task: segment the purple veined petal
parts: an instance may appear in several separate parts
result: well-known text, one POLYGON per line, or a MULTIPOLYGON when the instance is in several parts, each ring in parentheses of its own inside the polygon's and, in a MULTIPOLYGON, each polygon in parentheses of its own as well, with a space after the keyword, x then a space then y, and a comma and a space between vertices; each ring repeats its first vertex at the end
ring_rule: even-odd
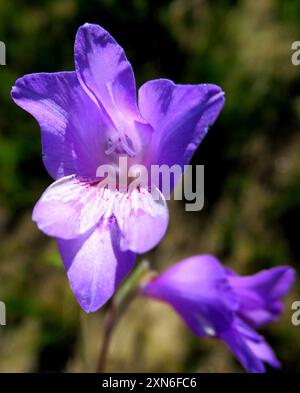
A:
POLYGON ((131 65, 128 61, 123 50, 111 36, 108 32, 98 25, 87 23, 80 27, 77 33, 75 43, 75 64, 78 77, 83 87, 90 96, 98 105, 103 106, 112 119, 121 119, 128 116, 133 118, 133 120, 138 120, 138 111, 136 101, 136 91, 134 75, 131 65))
POLYGON ((105 195, 106 190, 98 190, 97 187, 87 182, 78 180, 74 174, 63 178, 55 182, 47 188, 35 206, 32 218, 37 224, 40 230, 48 235, 65 239, 71 239, 85 233, 96 224, 100 221, 101 217, 107 212, 111 203, 105 195))
POLYGON ((111 134, 110 138, 112 142, 111 151, 115 149, 124 153, 131 157, 136 157, 135 162, 143 159, 142 153, 147 146, 152 134, 152 127, 143 120, 138 110, 136 100, 136 89, 134 75, 131 65, 128 61, 123 50, 110 35, 108 32, 98 25, 90 24, 85 24, 79 28, 76 36, 75 45, 75 62, 77 75, 82 87, 94 102, 104 111, 108 114, 114 125, 115 131, 111 134))
POLYGON ((116 218, 121 232, 120 241, 120 248, 124 251, 129 250, 139 253, 146 252, 155 246, 165 234, 168 223, 168 211, 166 201, 157 189, 152 195, 147 189, 135 189, 130 192, 122 192, 104 187, 99 187, 99 183, 80 180, 74 175, 70 175, 55 182, 47 188, 33 210, 33 219, 41 230, 48 235, 65 239, 71 239, 85 233, 102 219, 109 221, 112 217, 116 218), (156 230, 152 231, 154 226, 156 230))
POLYGON ((87 312, 91 312, 95 311, 108 301, 113 294, 120 283, 126 276, 133 267, 136 255, 129 251, 124 252, 119 249, 120 238, 120 232, 115 220, 111 220, 107 222, 102 221, 87 233, 77 238, 68 240, 58 239, 59 248, 70 283, 71 287, 80 306, 87 312))
POLYGON ((154 129, 151 147, 149 151, 148 159, 153 163, 158 164, 166 164, 170 166, 176 164, 183 165, 188 164, 194 152, 206 134, 209 126, 213 124, 222 109, 224 102, 224 93, 220 87, 211 84, 189 85, 176 85, 172 81, 164 79, 160 79, 147 82, 139 89, 139 108, 142 116, 154 129))
POLYGON ((168 224, 168 209, 165 199, 158 189, 154 185, 151 192, 144 188, 136 188, 124 194, 120 194, 115 202, 113 210, 118 222, 122 234, 121 239, 121 250, 130 250, 139 253, 144 253, 156 246, 165 234, 168 224))
POLYGON ((186 323, 193 333, 199 336, 214 336, 218 337, 222 332, 227 330, 231 325, 234 314, 232 313, 238 308, 238 300, 228 284, 225 272, 217 259, 208 255, 201 255, 188 258, 172 266, 159 276, 143 286, 142 293, 146 296, 152 297, 170 304, 186 323))
POLYGON ((112 127, 109 119, 86 94, 78 82, 75 72, 61 72, 57 73, 44 73, 27 75, 17 80, 11 94, 14 101, 22 108, 35 117, 41 127, 42 139, 43 160, 46 168, 50 175, 55 179, 74 174, 84 177, 94 177, 98 166, 106 161, 107 157, 104 153, 106 148, 106 135, 112 127))
POLYGON ((228 278, 231 285, 240 298, 240 305, 239 314, 253 326, 256 327, 260 327, 265 325, 278 319, 283 310, 283 306, 281 298, 288 293, 295 279, 295 271, 291 267, 285 266, 281 266, 265 270, 251 276, 242 277, 235 275, 230 275, 228 278))

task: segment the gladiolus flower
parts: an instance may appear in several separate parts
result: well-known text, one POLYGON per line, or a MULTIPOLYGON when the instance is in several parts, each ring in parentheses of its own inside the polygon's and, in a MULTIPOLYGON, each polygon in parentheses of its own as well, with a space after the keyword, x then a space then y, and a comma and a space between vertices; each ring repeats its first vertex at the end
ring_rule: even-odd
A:
POLYGON ((137 101, 133 70, 122 49, 104 28, 86 23, 77 32, 75 43, 75 71, 67 72, 30 74, 17 80, 12 90, 12 97, 17 104, 35 117, 41 127, 43 158, 46 169, 55 181, 44 193, 34 208, 33 219, 43 232, 58 239, 59 248, 70 283, 76 297, 82 308, 87 312, 95 311, 112 296, 117 286, 132 268, 137 254, 146 252, 158 244, 164 235, 168 224, 168 212, 165 199, 156 185, 151 185, 159 196, 155 200, 147 187, 136 189, 132 192, 118 188, 114 190, 98 187, 100 180, 97 176, 97 170, 102 164, 116 167, 119 157, 126 157, 130 165, 143 164, 148 168, 154 164, 159 165, 188 164, 193 153, 220 112, 224 102, 224 94, 218 86, 210 84, 190 85, 176 85, 171 80, 160 79, 147 82, 139 89, 137 101))
POLYGON ((287 266, 281 266, 261 271, 254 275, 242 277, 223 267, 215 257, 207 255, 198 255, 186 259, 174 265, 161 274, 144 285, 142 289, 143 294, 167 303, 178 313, 193 333, 200 337, 213 337, 223 340, 237 357, 246 370, 250 372, 265 372, 264 362, 276 368, 280 367, 280 364, 271 348, 262 336, 254 330, 278 319, 283 309, 281 298, 290 290, 295 278, 295 273, 293 269, 287 266))

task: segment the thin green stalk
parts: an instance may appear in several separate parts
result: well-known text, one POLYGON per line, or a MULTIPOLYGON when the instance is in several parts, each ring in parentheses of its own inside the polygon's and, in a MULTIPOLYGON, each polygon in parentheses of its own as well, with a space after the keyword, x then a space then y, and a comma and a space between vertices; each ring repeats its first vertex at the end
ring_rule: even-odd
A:
POLYGON ((133 272, 116 294, 111 301, 109 308, 105 316, 104 325, 104 329, 101 349, 100 352, 97 364, 96 372, 103 373, 105 369, 109 352, 110 345, 114 329, 117 323, 130 303, 138 293, 139 286, 143 278, 150 272, 149 265, 147 261, 142 261, 133 272))

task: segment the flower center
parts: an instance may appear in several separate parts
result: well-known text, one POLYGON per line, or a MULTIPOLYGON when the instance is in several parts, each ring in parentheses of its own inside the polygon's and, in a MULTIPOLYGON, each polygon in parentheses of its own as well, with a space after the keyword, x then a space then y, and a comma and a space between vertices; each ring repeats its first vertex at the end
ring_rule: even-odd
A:
POLYGON ((133 143, 131 139, 127 134, 125 131, 124 125, 122 125, 118 127, 116 135, 110 136, 107 139, 107 148, 104 152, 108 155, 110 155, 114 153, 118 155, 127 155, 130 157, 135 157, 136 155, 136 151, 133 143))

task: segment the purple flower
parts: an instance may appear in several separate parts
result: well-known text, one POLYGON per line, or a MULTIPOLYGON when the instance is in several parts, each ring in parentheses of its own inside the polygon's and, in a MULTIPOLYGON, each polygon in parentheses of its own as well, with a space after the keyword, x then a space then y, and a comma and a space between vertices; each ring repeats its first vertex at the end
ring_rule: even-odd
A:
POLYGON ((152 297, 170 304, 182 318, 195 335, 202 337, 214 337, 223 340, 237 357, 248 372, 265 372, 264 362, 276 368, 280 367, 280 364, 271 348, 262 336, 257 333, 254 329, 265 325, 278 319, 283 309, 281 299, 289 290, 295 278, 295 272, 291 267, 281 266, 262 271, 252 276, 240 277, 222 266, 215 257, 207 255, 198 255, 186 259, 174 265, 159 276, 145 284, 141 290, 144 295, 152 297))
POLYGON ((219 87, 211 84, 193 85, 176 85, 171 81, 163 79, 149 81, 140 88, 137 101, 133 70, 122 49, 104 29, 96 25, 86 24, 79 28, 75 42, 75 61, 76 71, 68 72, 30 74, 18 79, 12 90, 12 97, 17 104, 35 117, 41 127, 43 159, 47 171, 56 180, 44 193, 34 208, 33 219, 41 230, 48 235, 58 238, 58 244, 71 286, 80 305, 87 312, 95 311, 111 297, 120 281, 126 276, 133 266, 137 253, 143 253, 154 247, 164 235, 168 224, 168 211, 164 197, 158 189, 159 198, 154 199, 147 186, 129 193, 125 190, 98 189, 97 169, 102 165, 117 165, 119 157, 127 157, 130 164, 142 164, 148 168, 153 164, 187 165, 195 150, 218 115, 224 103, 224 94, 219 87))

